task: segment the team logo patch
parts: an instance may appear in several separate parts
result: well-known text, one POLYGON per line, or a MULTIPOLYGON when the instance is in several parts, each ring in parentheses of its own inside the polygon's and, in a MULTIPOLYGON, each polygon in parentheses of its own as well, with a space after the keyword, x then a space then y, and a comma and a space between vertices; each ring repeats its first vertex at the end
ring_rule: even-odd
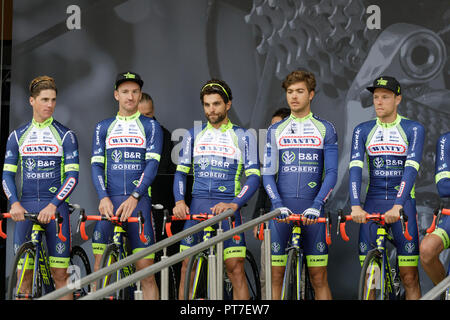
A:
POLYGON ((320 137, 316 136, 302 136, 286 135, 288 136, 284 136, 280 137, 279 141, 279 145, 282 147, 318 147, 321 145, 322 141, 320 137))
POLYGON ((406 148, 404 145, 398 144, 386 143, 382 143, 384 144, 373 144, 368 146, 368 151, 372 154, 392 154, 401 155, 406 153, 406 148))
POLYGON ((59 150, 59 146, 52 144, 27 144, 29 145, 24 145, 22 148, 22 154, 27 155, 45 154, 47 155, 58 154, 59 150))
POLYGON ((144 145, 144 140, 142 137, 136 136, 112 136, 108 138, 107 142, 109 146, 135 146, 139 147, 144 145))

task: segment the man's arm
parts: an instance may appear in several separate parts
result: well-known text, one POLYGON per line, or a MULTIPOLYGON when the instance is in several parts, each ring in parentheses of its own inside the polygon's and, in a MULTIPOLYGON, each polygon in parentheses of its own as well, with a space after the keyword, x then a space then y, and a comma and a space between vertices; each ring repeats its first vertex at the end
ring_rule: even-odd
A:
POLYGON ((10 135, 7 141, 6 151, 3 169, 2 182, 3 189, 5 194, 10 202, 11 206, 14 203, 19 201, 17 194, 17 190, 15 182, 15 176, 17 171, 19 158, 19 150, 16 132, 14 130, 10 135))
POLYGON ((238 142, 241 152, 243 156, 243 163, 246 177, 246 181, 239 194, 235 196, 232 202, 238 205, 238 209, 248 202, 249 200, 257 190, 259 186, 260 182, 260 175, 258 151, 257 146, 256 139, 253 134, 249 130, 244 130, 242 137, 239 133, 238 138, 238 142))
POLYGON ((264 152, 263 167, 262 171, 264 187, 272 203, 273 209, 284 207, 282 200, 277 189, 276 180, 276 175, 278 171, 278 148, 276 144, 276 139, 275 135, 276 129, 272 126, 268 128, 266 142, 264 152))
POLYGON ((79 170, 79 161, 78 144, 76 136, 73 131, 68 131, 64 136, 62 140, 62 144, 64 157, 64 170, 65 178, 61 186, 52 200, 51 203, 57 207, 64 201, 68 198, 75 188, 78 182, 79 170))
POLYGON ((441 135, 437 142, 436 147, 435 173, 435 179, 438 192, 441 198, 450 197, 450 158, 449 160, 450 152, 450 133, 445 134, 441 135))
POLYGON ((412 189, 414 185, 417 174, 419 170, 423 149, 425 133, 424 127, 420 123, 414 123, 408 131, 407 139, 408 137, 408 151, 402 178, 396 200, 395 199, 394 205, 399 205, 403 206, 405 202, 409 197, 412 189))

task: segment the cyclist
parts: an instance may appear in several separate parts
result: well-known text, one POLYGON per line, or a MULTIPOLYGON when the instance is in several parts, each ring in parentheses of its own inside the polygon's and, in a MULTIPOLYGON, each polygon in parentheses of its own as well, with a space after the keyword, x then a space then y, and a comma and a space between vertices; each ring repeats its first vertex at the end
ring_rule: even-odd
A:
MULTIPOLYGON (((423 267, 427 274, 435 285, 442 281, 446 276, 445 268, 439 259, 439 254, 450 246, 449 233, 450 235, 450 218, 446 215, 443 214, 434 232, 431 234, 424 237, 420 245, 420 259, 423 267)), ((436 146, 435 179, 439 196, 442 198, 450 196, 450 161, 449 157, 450 153, 450 131, 440 136, 436 146)))
POLYGON ((376 229, 372 222, 366 223, 366 213, 385 213, 385 222, 391 224, 399 261, 400 276, 404 286, 407 300, 420 298, 420 288, 418 274, 418 267, 419 249, 414 190, 414 185, 422 155, 424 139, 424 128, 420 123, 405 118, 396 113, 401 100, 401 86, 395 78, 387 76, 382 76, 374 80, 373 86, 367 88, 373 95, 373 102, 377 118, 357 125, 353 132, 351 155, 349 167, 349 188, 352 220, 360 224, 359 247, 361 265, 376 238, 376 229), (367 152, 369 183, 364 208, 362 208, 360 196, 364 158, 367 152), (409 231, 414 240, 408 242, 402 234, 401 224, 398 220, 401 207, 408 216, 409 231))
MULTIPOLYGON (((273 209, 287 207, 291 212, 303 214, 307 219, 302 231, 308 268, 316 299, 331 299, 331 292, 328 285, 327 275, 328 251, 325 236, 325 225, 316 223, 317 218, 323 214, 323 206, 336 182, 337 178, 338 156, 337 134, 334 127, 330 122, 321 119, 311 113, 311 102, 315 94, 316 81, 314 76, 311 72, 303 71, 294 71, 285 78, 282 85, 286 93, 286 98, 291 112, 289 117, 270 126, 268 130, 266 147, 264 152, 263 181, 265 189, 271 200, 273 209)), ((286 249, 292 230, 291 224, 281 223, 273 220, 268 223, 271 231, 272 277, 272 299, 280 299, 282 288, 283 275, 285 270, 287 255, 286 249)))
MULTIPOLYGON (((68 278, 67 268, 69 264, 70 254, 70 226, 68 205, 66 201, 77 184, 79 167, 78 154, 78 145, 75 133, 58 122, 54 120, 53 115, 56 105, 57 87, 53 78, 46 76, 41 76, 32 80, 29 87, 30 96, 29 101, 33 110, 33 120, 13 131, 8 138, 3 171, 3 189, 11 205, 10 211, 12 219, 16 222, 14 236, 14 252, 26 241, 30 241, 32 222, 24 219, 24 213, 29 212, 39 213, 38 217, 39 223, 46 224, 45 230, 51 270, 56 288, 64 287, 68 278), (64 243, 55 234, 54 220, 51 220, 57 210, 63 218, 62 233, 68 238, 64 243), (15 176, 19 165, 21 169, 21 196, 19 200, 15 182, 15 176)), ((31 274, 25 281, 24 286, 31 288, 31 274)), ((72 293, 63 298, 72 300, 72 293)))
MULTIPOLYGON (((200 213, 219 214, 229 209, 235 210, 235 226, 240 225, 242 220, 239 209, 248 201, 258 188, 260 176, 259 164, 255 137, 249 132, 231 123, 228 117, 232 102, 232 92, 228 85, 222 80, 212 79, 203 86, 200 93, 200 97, 208 123, 193 127, 186 135, 183 140, 173 188, 175 201, 173 212, 177 217, 184 218, 187 213, 200 213), (187 175, 192 170, 194 174, 194 180, 192 188, 192 201, 189 208, 185 201, 185 195, 187 175), (240 178, 244 171, 247 178, 245 184, 241 189, 240 178)), ((230 239, 224 242, 224 258, 226 270, 233 286, 233 299, 250 299, 244 271, 244 261, 246 254, 246 248, 244 234, 240 234, 240 240, 230 239)), ((200 242, 202 233, 200 232, 181 241, 180 252, 200 242)), ((188 259, 182 262, 180 289, 180 300, 181 294, 184 290, 184 280, 188 259)), ((185 230, 198 222, 192 220, 185 222, 185 230)), ((226 219, 223 224, 223 229, 227 231, 230 227, 226 219)))
MULTIPOLYGON (((115 215, 120 217, 120 221, 125 221, 131 216, 136 216, 138 211, 143 211, 145 222, 144 233, 148 241, 145 245, 139 240, 137 224, 128 224, 128 232, 131 249, 134 253, 154 243, 155 239, 151 209, 151 200, 148 194, 148 189, 157 172, 162 146, 162 131, 157 121, 141 115, 138 111, 138 104, 141 98, 142 80, 138 74, 131 72, 118 74, 115 84, 114 97, 118 102, 119 110, 116 116, 97 123, 93 139, 91 166, 92 172, 92 178, 100 200, 99 207, 99 212, 109 218, 115 215)), ((94 270, 98 270, 102 254, 113 233, 113 226, 107 221, 100 221, 96 223, 92 244, 95 261, 94 270)), ((159 299, 159 292, 153 275, 141 280, 144 299, 159 299)), ((154 254, 136 262, 137 271, 154 263, 154 254)))

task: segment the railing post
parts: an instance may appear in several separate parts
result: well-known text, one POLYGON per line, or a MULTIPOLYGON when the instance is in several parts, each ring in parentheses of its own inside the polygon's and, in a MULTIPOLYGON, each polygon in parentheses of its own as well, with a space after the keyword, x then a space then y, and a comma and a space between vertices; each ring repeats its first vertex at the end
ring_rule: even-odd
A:
POLYGON ((211 300, 217 300, 217 280, 216 273, 217 275, 216 269, 217 265, 216 258, 213 248, 211 248, 210 253, 208 257, 208 267, 209 271, 208 274, 209 292, 209 296, 211 300))
MULTIPOLYGON (((161 270, 161 300, 168 300, 169 298, 169 268, 167 267, 161 270)), ((166 246, 163 250, 163 254, 161 258, 161 262, 167 259, 167 248, 166 246)))
POLYGON ((265 261, 265 284, 266 296, 266 300, 272 300, 272 288, 271 267, 271 233, 269 227, 269 221, 265 221, 264 238, 264 247, 265 253, 264 257, 265 261))
MULTIPOLYGON (((217 284, 216 288, 217 292, 217 296, 216 294, 218 300, 223 300, 223 284, 224 278, 223 280, 224 268, 224 254, 223 256, 224 247, 223 242, 219 242, 216 246, 217 250, 217 269, 216 267, 217 274, 216 278, 217 284)), ((217 236, 219 236, 223 234, 222 221, 220 221, 219 224, 217 231, 217 236)))

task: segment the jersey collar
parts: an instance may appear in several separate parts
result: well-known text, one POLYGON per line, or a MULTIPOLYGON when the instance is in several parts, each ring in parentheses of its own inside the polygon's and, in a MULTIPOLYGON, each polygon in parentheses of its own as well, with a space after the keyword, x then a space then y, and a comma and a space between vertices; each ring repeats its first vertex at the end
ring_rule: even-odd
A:
POLYGON ((302 122, 312 118, 313 117, 313 113, 311 111, 309 114, 304 117, 300 118, 295 117, 291 112, 290 119, 300 122, 302 122))
POLYGON ((37 122, 33 117, 32 123, 34 127, 41 129, 45 128, 51 125, 53 121, 53 117, 48 118, 48 119, 41 123, 37 122))
POLYGON ((381 122, 379 118, 377 118, 377 125, 378 125, 385 128, 390 128, 398 125, 400 122, 402 118, 398 113, 396 116, 396 118, 393 122, 389 123, 385 123, 381 122))
POLYGON ((228 122, 225 124, 223 124, 217 129, 212 126, 208 120, 207 126, 207 130, 208 129, 220 130, 221 132, 225 132, 233 127, 233 125, 229 119, 228 118, 228 122))
POLYGON ((141 115, 139 111, 136 112, 136 113, 130 116, 123 116, 119 115, 119 113, 118 112, 116 117, 118 120, 129 121, 138 119, 140 116, 141 115))

